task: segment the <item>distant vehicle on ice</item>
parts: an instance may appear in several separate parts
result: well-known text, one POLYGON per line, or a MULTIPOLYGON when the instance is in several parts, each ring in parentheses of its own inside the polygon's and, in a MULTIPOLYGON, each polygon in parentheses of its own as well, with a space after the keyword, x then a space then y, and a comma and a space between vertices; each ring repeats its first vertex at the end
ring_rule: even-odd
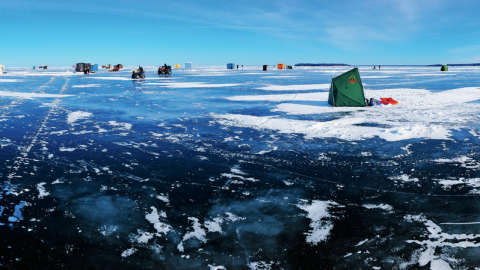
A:
POLYGON ((158 75, 170 75, 172 74, 172 70, 171 66, 170 66, 166 64, 162 65, 164 66, 159 67, 158 71, 158 75))
POLYGON ((143 67, 139 67, 139 69, 132 71, 132 79, 138 79, 140 78, 145 79, 145 73, 143 69, 143 67))
POLYGON ((113 69, 108 71, 112 72, 117 72, 121 69, 123 69, 123 65, 119 64, 118 65, 114 65, 113 69))

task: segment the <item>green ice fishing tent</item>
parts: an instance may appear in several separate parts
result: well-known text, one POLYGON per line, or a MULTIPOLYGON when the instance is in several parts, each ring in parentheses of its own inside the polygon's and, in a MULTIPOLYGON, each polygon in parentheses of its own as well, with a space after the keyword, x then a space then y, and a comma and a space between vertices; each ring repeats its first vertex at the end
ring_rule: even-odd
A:
POLYGON ((443 64, 441 68, 441 71, 448 71, 448 68, 446 64, 443 64))
POLYGON ((355 68, 332 79, 331 87, 330 88, 328 102, 331 106, 338 107, 362 107, 366 106, 364 92, 358 69, 355 68))

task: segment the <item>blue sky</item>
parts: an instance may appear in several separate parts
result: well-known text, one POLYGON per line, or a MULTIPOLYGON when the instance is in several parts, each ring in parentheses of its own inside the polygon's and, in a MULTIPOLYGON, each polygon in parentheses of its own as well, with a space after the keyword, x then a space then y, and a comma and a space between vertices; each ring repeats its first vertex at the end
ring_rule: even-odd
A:
POLYGON ((291 65, 302 62, 317 63, 345 63, 355 65, 466 63, 480 62, 480 17, 476 14, 480 9, 480 1, 407 0, 317 1, 258 1, 245 0, 145 1, 102 0, 62 1, 45 0, 39 1, 0 1, 0 41, 0 63, 9 66, 31 66, 35 65, 70 66, 78 62, 93 62, 101 65, 121 63, 125 65, 155 65, 194 62, 198 65, 224 65, 230 62, 247 65, 286 63, 291 65))

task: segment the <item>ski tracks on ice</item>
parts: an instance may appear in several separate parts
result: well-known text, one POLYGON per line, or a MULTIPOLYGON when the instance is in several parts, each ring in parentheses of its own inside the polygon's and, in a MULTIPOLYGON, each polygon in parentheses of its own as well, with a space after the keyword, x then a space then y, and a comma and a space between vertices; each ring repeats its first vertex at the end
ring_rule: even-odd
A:
MULTIPOLYGON (((9 110, 13 106, 22 104, 26 99, 25 97, 20 97, 17 99, 11 101, 10 105, 6 105, 3 109, 2 117, 5 116, 5 112, 9 110)), ((55 77, 52 77, 49 81, 35 89, 32 93, 40 93, 44 92, 42 90, 49 86, 53 81, 54 81, 55 77)))
MULTIPOLYGON (((60 101, 60 97, 57 97, 53 103, 53 105, 48 112, 46 116, 35 135, 30 142, 27 147, 23 148, 19 156, 15 157, 13 161, 14 165, 11 171, 7 177, 10 180, 15 177, 22 177, 17 175, 17 173, 21 166, 27 158, 29 152, 36 144, 40 135, 44 130, 51 115, 58 109, 58 105, 60 101)), ((66 81, 62 87, 59 94, 62 95, 66 92, 69 80, 69 78, 66 78, 66 81)), ((46 87, 53 82, 54 78, 51 79, 51 80, 37 89, 36 92, 46 87)))

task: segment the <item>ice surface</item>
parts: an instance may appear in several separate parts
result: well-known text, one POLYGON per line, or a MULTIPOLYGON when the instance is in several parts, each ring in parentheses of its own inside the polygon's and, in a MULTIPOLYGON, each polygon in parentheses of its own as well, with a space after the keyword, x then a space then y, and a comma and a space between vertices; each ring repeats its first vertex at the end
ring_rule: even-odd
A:
POLYGON ((147 80, 131 80, 129 67, 117 73, 102 71, 87 75, 64 71, 71 68, 52 68, 47 71, 18 68, 0 77, 0 117, 2 169, 0 173, 0 224, 5 248, 0 263, 10 269, 91 267, 96 268, 135 269, 139 266, 173 269, 442 269, 474 269, 480 262, 477 255, 480 250, 478 206, 480 161, 480 68, 452 68, 452 72, 442 73, 432 67, 386 67, 379 70, 359 66, 367 98, 393 97, 399 105, 352 108, 333 108, 327 104, 330 79, 348 69, 337 67, 310 67, 262 72, 260 66, 245 66, 243 70, 228 70, 222 67, 200 67, 190 72, 174 70, 172 76, 157 76, 155 67, 147 68, 147 80))

